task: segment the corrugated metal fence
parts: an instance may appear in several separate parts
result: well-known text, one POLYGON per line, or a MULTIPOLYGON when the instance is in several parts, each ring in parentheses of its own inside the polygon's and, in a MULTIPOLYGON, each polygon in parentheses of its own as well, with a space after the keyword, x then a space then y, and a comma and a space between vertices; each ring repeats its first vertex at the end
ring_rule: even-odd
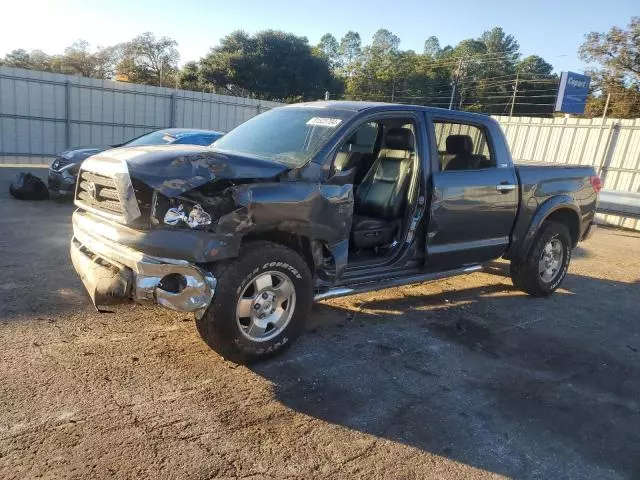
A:
POLYGON ((248 119, 279 104, 275 102, 133 84, 4 67, 0 67, 0 163, 48 163, 55 154, 71 147, 85 145, 110 145, 120 143, 152 130, 167 127, 186 127, 228 131, 248 119))
MULTIPOLYGON (((609 119, 604 121, 600 118, 594 119, 560 118, 544 119, 540 118, 495 116, 504 131, 515 161, 541 161, 574 164, 591 165, 602 178, 606 190, 625 192, 640 193, 640 119, 631 120, 609 119)), ((601 217, 608 223, 640 230, 640 222, 633 219, 607 215, 601 217)))
MULTIPOLYGON (((48 163, 56 153, 75 146, 117 144, 154 129, 169 127, 189 127, 227 131, 259 113, 279 105, 275 102, 94 79, 28 70, 0 67, 0 163, 48 163)), ((515 161, 546 161, 592 165, 603 179, 605 188, 613 191, 640 192, 640 120, 555 118, 551 119, 496 116, 505 132, 515 161)), ((640 229, 640 221, 608 216, 606 220, 621 226, 640 229)))

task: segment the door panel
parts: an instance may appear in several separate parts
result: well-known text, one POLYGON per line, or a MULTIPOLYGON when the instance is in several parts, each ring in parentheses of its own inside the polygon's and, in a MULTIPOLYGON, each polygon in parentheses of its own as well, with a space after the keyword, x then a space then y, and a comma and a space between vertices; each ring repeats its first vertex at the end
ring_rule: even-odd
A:
POLYGON ((510 234, 517 213, 518 201, 517 179, 513 168, 489 168, 474 170, 435 172, 432 177, 432 192, 427 237, 427 257, 429 265, 452 266, 481 262, 500 257, 508 247, 510 234))

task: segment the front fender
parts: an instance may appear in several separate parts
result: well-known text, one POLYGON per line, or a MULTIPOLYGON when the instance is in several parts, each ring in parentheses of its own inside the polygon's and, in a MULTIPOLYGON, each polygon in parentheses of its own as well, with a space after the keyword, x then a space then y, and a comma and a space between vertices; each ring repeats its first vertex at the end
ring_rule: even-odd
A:
POLYGON ((580 220, 580 209, 574 198, 568 195, 557 195, 548 199, 538 206, 532 217, 525 234, 517 237, 509 251, 506 257, 510 259, 524 259, 529 251, 542 225, 551 214, 561 209, 568 209, 574 212, 579 223, 580 220))

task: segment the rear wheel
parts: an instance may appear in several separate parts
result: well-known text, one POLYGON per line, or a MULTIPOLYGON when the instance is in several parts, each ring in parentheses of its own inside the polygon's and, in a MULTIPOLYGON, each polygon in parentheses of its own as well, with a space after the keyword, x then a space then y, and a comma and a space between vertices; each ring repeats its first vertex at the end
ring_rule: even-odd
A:
POLYGON ((571 257, 572 240, 568 228, 563 224, 558 222, 550 221, 544 223, 534 243, 523 261, 511 261, 511 277, 515 286, 533 296, 547 296, 557 289, 565 278, 569 265, 571 257))
POLYGON ((226 358, 241 363, 249 363, 273 356, 288 347, 301 331, 313 299, 311 274, 305 261, 293 249, 271 242, 251 242, 244 247, 237 259, 216 267, 214 274, 217 279, 216 292, 213 301, 203 316, 196 323, 199 333, 207 344, 226 358))

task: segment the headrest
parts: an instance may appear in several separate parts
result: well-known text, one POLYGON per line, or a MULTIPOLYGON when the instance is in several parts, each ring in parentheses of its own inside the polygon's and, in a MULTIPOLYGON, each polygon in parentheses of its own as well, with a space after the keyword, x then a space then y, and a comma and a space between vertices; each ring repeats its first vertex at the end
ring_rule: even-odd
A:
POLYGON ((471 154, 473 149, 473 142, 470 136, 466 135, 449 135, 446 140, 446 149, 447 153, 456 155, 463 154, 471 154))
POLYGON ((372 152, 378 133, 378 128, 371 128, 367 126, 363 126, 354 133, 351 143, 361 146, 371 147, 370 149, 372 152))
POLYGON ((393 150, 400 150, 413 151, 414 149, 415 141, 413 133, 410 129, 404 128, 392 128, 387 131, 385 142, 385 148, 393 150))

